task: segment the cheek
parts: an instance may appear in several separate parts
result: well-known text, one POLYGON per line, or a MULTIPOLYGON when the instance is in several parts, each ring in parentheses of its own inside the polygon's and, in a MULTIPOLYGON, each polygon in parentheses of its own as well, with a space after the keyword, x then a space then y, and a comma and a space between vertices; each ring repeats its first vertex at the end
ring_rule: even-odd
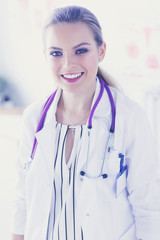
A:
POLYGON ((52 72, 53 73, 57 74, 57 73, 59 69, 59 62, 57 61, 52 60, 54 59, 49 59, 48 61, 48 65, 50 69, 52 72))
POLYGON ((95 71, 96 71, 98 67, 99 61, 98 56, 94 54, 90 55, 90 57, 86 59, 85 58, 84 65, 85 66, 90 70, 95 71))

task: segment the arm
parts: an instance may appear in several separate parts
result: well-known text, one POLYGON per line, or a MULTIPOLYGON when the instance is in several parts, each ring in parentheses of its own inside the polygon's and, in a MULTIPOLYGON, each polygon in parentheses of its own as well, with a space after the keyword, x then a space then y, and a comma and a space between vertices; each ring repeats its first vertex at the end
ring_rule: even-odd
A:
POLYGON ((29 157, 32 147, 35 129, 30 119, 30 113, 26 113, 26 109, 23 115, 21 139, 18 152, 18 155, 16 163, 16 172, 17 172, 15 188, 13 203, 12 220, 11 228, 12 238, 14 240, 23 240, 24 238, 24 234, 26 222, 26 205, 25 188, 26 170, 24 169, 25 163, 29 157))
POLYGON ((137 238, 139 239, 151 240, 149 239, 160 240, 160 230, 159 226, 160 218, 160 183, 158 169, 159 168, 153 144, 152 135, 150 131, 150 127, 144 113, 141 109, 137 107, 136 109, 132 110, 130 121, 128 128, 128 136, 127 141, 128 145, 126 153, 126 159, 128 167, 127 185, 129 194, 128 198, 132 206, 133 214, 135 218, 137 238))
POLYGON ((12 236, 12 240, 24 240, 24 235, 17 235, 13 234, 12 236))

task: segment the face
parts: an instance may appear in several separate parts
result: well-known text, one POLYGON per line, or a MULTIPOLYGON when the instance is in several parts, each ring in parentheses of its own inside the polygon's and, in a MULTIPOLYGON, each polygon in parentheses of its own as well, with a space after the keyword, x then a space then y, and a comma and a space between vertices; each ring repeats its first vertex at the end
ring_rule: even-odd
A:
POLYGON ((44 52, 52 74, 54 80, 57 86, 63 89, 63 91, 80 92, 87 92, 94 88, 96 84, 96 76, 99 62, 103 60, 105 53, 106 48, 104 43, 98 48, 91 31, 86 24, 82 23, 76 23, 72 24, 64 23, 59 23, 51 26, 47 29, 45 38, 46 42, 46 48, 44 52))

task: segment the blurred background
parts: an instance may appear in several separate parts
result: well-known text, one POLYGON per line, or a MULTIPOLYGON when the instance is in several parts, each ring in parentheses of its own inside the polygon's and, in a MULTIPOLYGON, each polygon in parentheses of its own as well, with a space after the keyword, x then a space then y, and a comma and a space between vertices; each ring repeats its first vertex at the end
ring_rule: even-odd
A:
POLYGON ((107 44, 107 52, 106 57, 102 65, 120 84, 125 94, 139 103, 145 110, 148 116, 154 136, 154 142, 157 152, 157 158, 160 162, 160 60, 160 4, 159 0, 120 0, 101 0, 97 1, 89 0, 66 0, 47 0, 0 0, 0 239, 10 240, 11 205, 16 177, 15 164, 21 128, 21 118, 24 108, 29 104, 51 93, 54 89, 54 85, 49 75, 43 54, 43 47, 41 35, 41 28, 46 17, 53 8, 68 5, 80 5, 89 8, 98 18, 102 27, 104 39, 107 44))

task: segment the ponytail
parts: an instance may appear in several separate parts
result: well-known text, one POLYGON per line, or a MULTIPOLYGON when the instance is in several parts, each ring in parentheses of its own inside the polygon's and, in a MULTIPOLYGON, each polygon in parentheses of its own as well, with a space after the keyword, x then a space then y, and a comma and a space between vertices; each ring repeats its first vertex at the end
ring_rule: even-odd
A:
POLYGON ((123 92, 122 88, 116 80, 102 68, 100 67, 98 67, 98 71, 97 76, 98 76, 102 79, 110 86, 114 88, 120 92, 123 92))

